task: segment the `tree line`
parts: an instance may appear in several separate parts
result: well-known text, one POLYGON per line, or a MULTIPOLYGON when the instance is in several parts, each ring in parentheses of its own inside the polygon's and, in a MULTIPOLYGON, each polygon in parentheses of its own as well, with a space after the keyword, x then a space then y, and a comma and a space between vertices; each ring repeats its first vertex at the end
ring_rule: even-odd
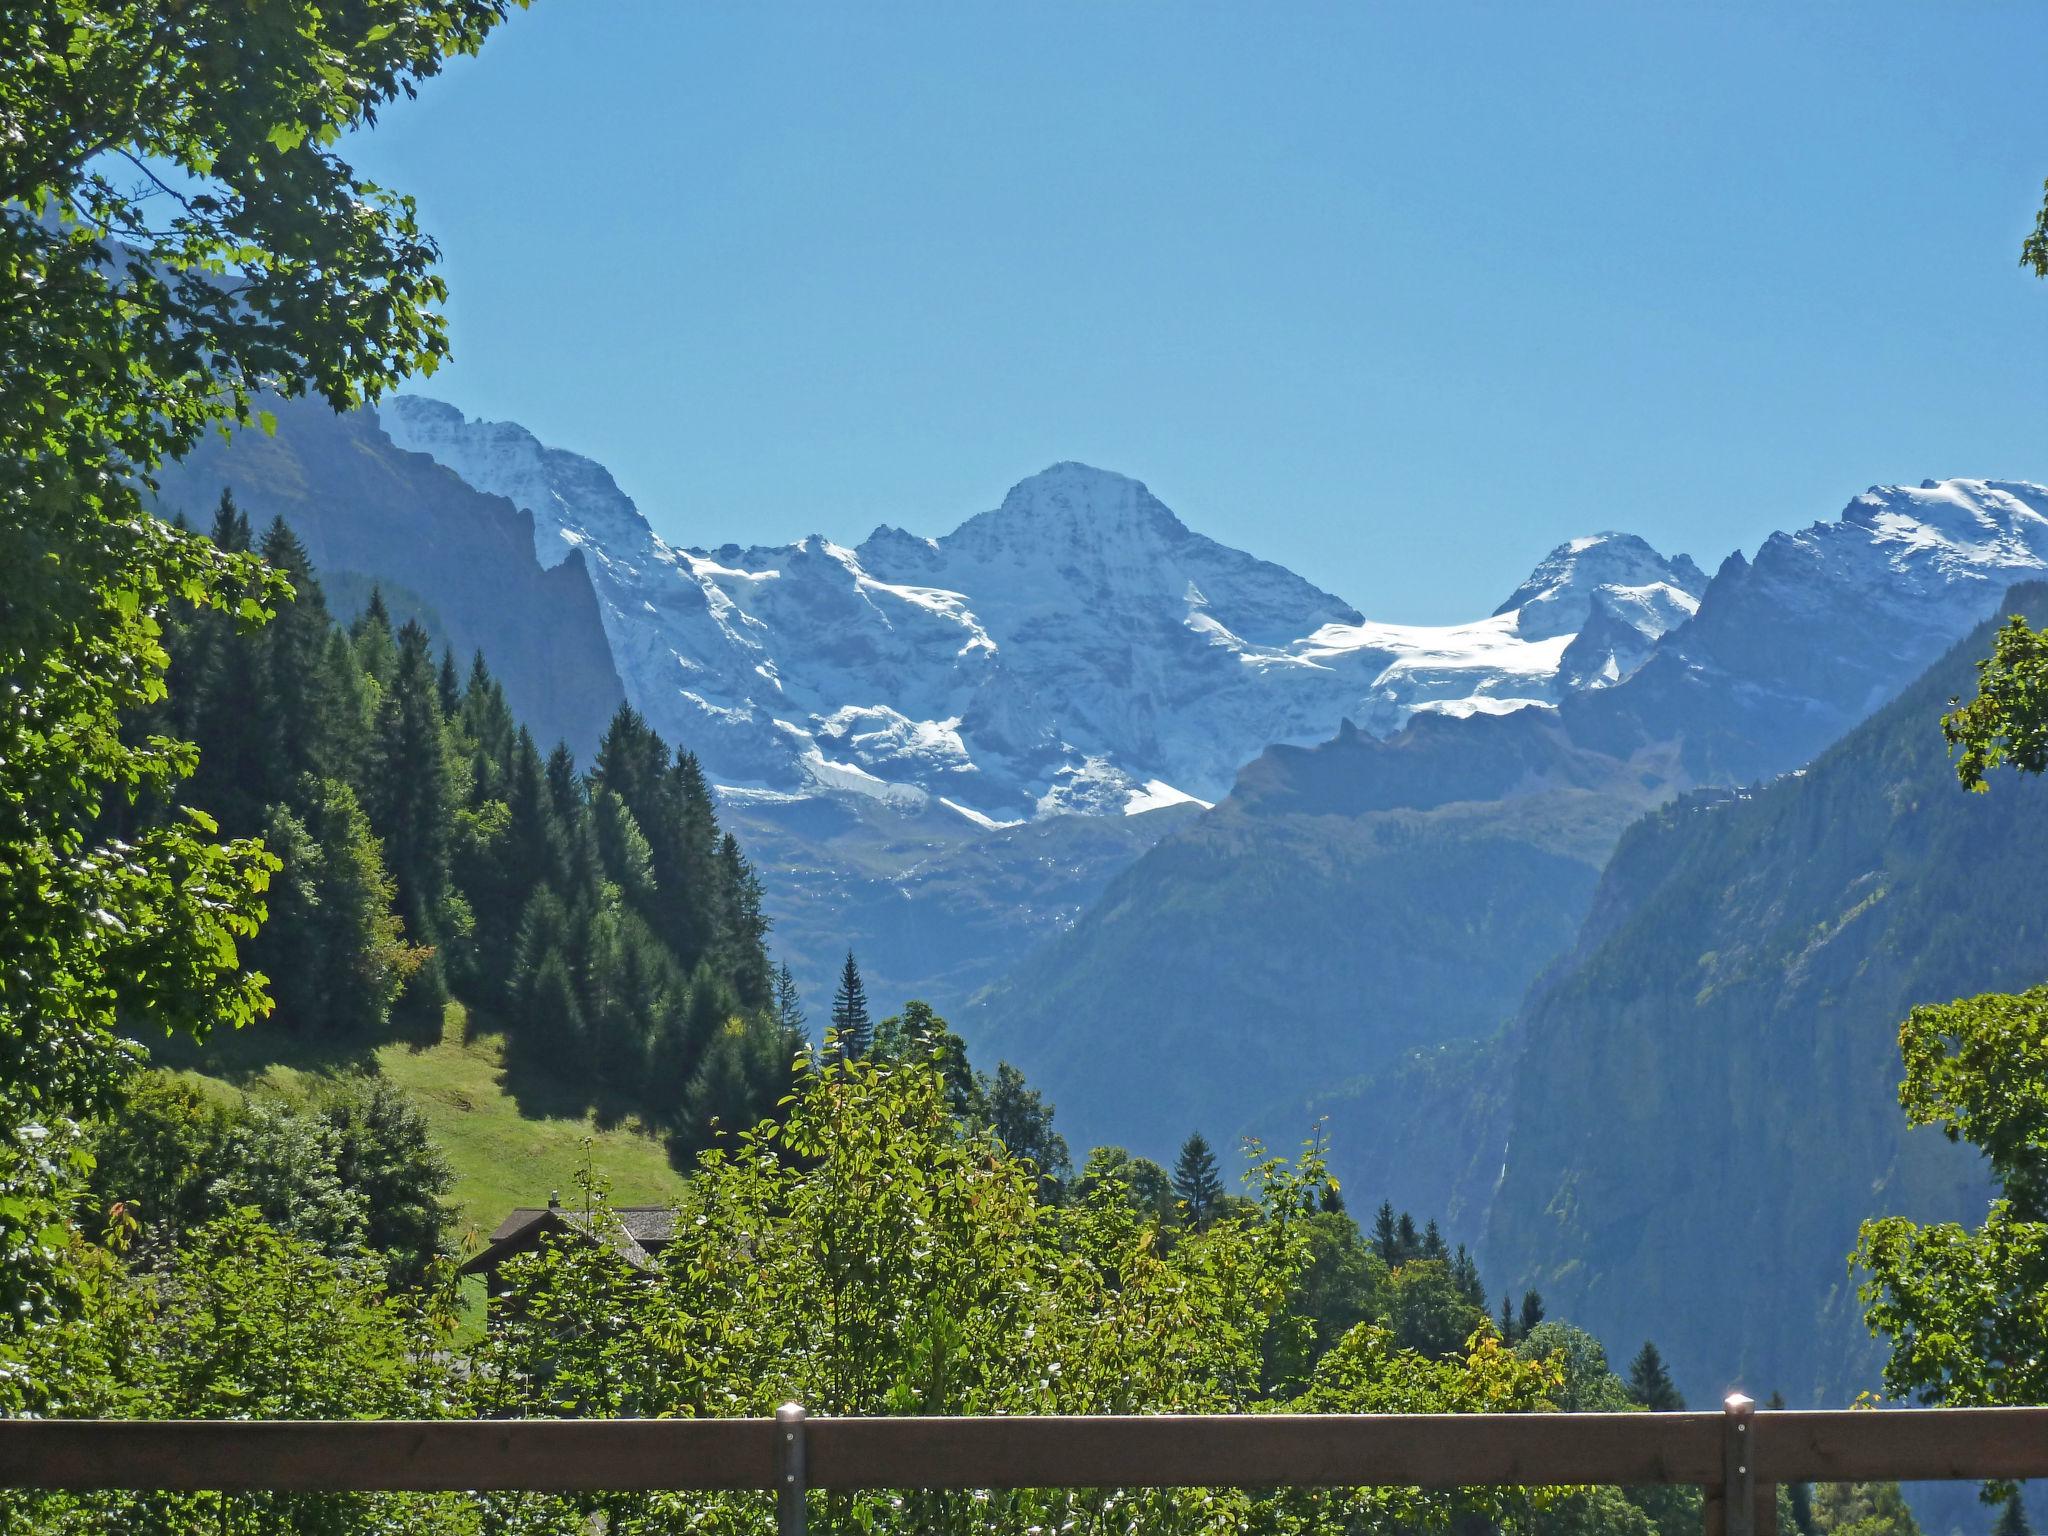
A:
MULTIPOLYGON (((181 737, 197 746, 196 769, 174 792, 122 805, 114 815, 122 834, 198 811, 228 837, 259 837, 278 863, 267 894, 268 918, 246 948, 247 968, 263 973, 277 1010, 270 1026, 304 1036, 364 1040, 413 1022, 435 1029, 451 995, 505 1028, 514 1079, 545 1085, 555 1106, 637 1113, 684 1152, 705 1142, 716 1124, 748 1124, 784 1092, 799 1039, 793 985, 770 964, 759 882, 734 837, 720 828, 709 786, 693 754, 671 748, 628 706, 615 715, 586 774, 563 744, 545 753, 513 716, 481 653, 461 669, 415 619, 395 627, 379 592, 345 628, 334 620, 302 543, 280 519, 256 546, 268 568, 290 580, 291 595, 259 629, 217 610, 170 618, 168 693, 130 725, 135 735, 181 737)), ((249 522, 225 493, 209 530, 212 544, 231 555, 251 550, 249 522)))

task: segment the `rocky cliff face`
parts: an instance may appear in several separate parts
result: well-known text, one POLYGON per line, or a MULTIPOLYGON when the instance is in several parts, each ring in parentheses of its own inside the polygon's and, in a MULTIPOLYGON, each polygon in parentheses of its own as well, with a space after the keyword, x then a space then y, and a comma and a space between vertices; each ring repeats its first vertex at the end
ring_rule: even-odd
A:
POLYGON ((429 458, 396 446, 368 412, 337 414, 321 403, 273 400, 265 403, 278 419, 274 436, 246 430, 227 443, 206 437, 186 460, 164 469, 159 506, 205 527, 222 490, 230 488, 258 531, 275 516, 285 517, 304 542, 323 578, 342 595, 380 581, 414 594, 462 661, 479 648, 504 684, 509 704, 545 746, 564 739, 585 762, 623 696, 586 566, 574 553, 546 568, 535 559, 534 518, 501 496, 481 492, 429 458))
MULTIPOLYGON (((1631 831, 1615 852, 1575 950, 1533 995, 1498 1054, 1499 1136, 1483 1165, 1487 1273, 1541 1289, 1554 1308, 1622 1348, 1654 1335, 1687 1392, 1702 1396, 1731 1384, 1836 1405, 1873 1384, 1879 1356, 1862 1329, 1846 1261, 1860 1219, 1892 1211, 1920 1219, 1980 1221, 1988 1192, 1977 1155, 1928 1131, 1908 1132, 1897 1104, 1897 1024, 1915 1004, 2034 985, 2048 972, 2048 917, 2038 899, 2038 872, 2048 850, 2048 786, 2007 774, 1981 797, 1959 789, 1937 722, 1950 697, 1971 692, 1974 659, 1990 650, 1988 625, 1809 767, 1753 791, 1690 794, 1631 831)), ((2017 588, 2010 605, 2048 622, 2048 587, 2017 588)))

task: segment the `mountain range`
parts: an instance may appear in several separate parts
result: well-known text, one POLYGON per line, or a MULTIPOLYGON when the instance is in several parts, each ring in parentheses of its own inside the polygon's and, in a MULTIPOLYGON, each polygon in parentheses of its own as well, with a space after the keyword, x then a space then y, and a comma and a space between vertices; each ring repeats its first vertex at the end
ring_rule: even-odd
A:
MULTIPOLYGON (((1879 874, 1940 779, 1938 737, 1905 747, 1934 694, 1966 685, 1968 640, 1932 682, 1913 682, 1999 605, 2010 584, 2048 572, 2048 488, 1974 479, 1869 489, 1841 512, 1703 570, 1623 532, 1561 543, 1491 615, 1441 628, 1379 624, 1293 573, 1190 531, 1136 480, 1075 464, 1054 465, 943 534, 882 527, 854 547, 816 536, 776 548, 664 540, 599 464, 434 401, 405 396, 348 417, 281 405, 277 436, 201 454, 166 477, 165 502, 194 510, 227 483, 258 513, 290 516, 320 562, 397 590, 522 687, 543 725, 585 747, 621 696, 702 759, 763 881, 776 942, 819 1021, 849 945, 883 1006, 923 995, 960 1026, 978 1060, 1012 1059, 1047 1093, 1076 1147, 1112 1140, 1163 1157, 1191 1130, 1292 1142, 1326 1116, 1334 1164, 1352 1188, 1439 1213, 1496 1274, 1539 1286, 1620 1348, 1656 1306, 1691 1391, 1734 1369, 1794 1394, 1837 1394, 1868 1373, 1844 1332, 1843 1279, 1815 1257, 1880 1196, 1943 1211, 1982 1196, 1968 1161, 1905 1154, 1885 1079, 1895 1010, 1927 989, 2024 972, 2038 960, 2024 932, 1947 945, 1941 964, 1893 964, 1913 939, 1892 915, 1936 901, 1859 904, 1922 873, 1879 874), (1707 1262, 1669 1213, 1719 1198, 1677 1154, 1646 1150, 1657 1130, 1723 1147, 1732 1125, 1769 1146, 1738 1160, 1746 1180, 1783 1180, 1801 1157, 1839 1156, 1809 1198, 1752 1201, 1815 1236, 1770 1264, 1774 1285, 1822 1289, 1800 1322, 1760 1332, 1669 1266, 1707 1262), (1809 890, 1799 858, 1861 788, 1886 815, 1842 821, 1865 841, 1809 890), (1756 1073, 1790 1053, 1798 1094, 1858 1096, 1804 1140, 1795 1095, 1770 1097, 1756 1073), (1723 1036, 1753 1064, 1733 1079, 1702 1052, 1723 1036)), ((1771 1245, 1737 1187, 1703 1230, 1744 1253, 1771 1245)), ((1979 847, 1941 821, 1958 859, 1979 847)))

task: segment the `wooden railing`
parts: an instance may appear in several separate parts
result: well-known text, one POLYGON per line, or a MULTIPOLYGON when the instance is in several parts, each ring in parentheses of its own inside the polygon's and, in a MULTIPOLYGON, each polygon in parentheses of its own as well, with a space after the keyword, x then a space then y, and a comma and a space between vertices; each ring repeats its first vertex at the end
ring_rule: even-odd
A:
POLYGON ((1155 1487, 1695 1485, 1705 1489, 1708 1536, 1773 1536, 1778 1483, 2020 1479, 2048 1476, 2048 1408, 1759 1412, 1738 1395, 1719 1413, 892 1418, 809 1418, 793 1403, 772 1419, 698 1420, 331 1422, 0 1420, 0 1487, 70 1490, 486 1491, 774 1490, 786 1536, 803 1531, 805 1490, 1155 1487))

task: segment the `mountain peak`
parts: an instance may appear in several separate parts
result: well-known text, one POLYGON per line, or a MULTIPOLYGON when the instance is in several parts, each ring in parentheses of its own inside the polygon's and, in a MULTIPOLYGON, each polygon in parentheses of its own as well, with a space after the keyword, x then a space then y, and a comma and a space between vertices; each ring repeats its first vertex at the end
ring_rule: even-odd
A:
POLYGON ((1012 486, 996 515, 1006 518, 1022 516, 1051 521, 1084 519, 1100 522, 1136 522, 1181 528, 1178 518, 1138 479, 1075 461, 1060 461, 1012 486))
POLYGON ((1639 592, 1669 599, 1656 605, 1690 613, 1707 586, 1707 577, 1686 554, 1667 559, 1638 535, 1609 531, 1568 541, 1554 548, 1507 600, 1495 610, 1495 616, 1518 612, 1517 631, 1528 640, 1573 633, 1583 627, 1603 593, 1610 598, 1639 592))

